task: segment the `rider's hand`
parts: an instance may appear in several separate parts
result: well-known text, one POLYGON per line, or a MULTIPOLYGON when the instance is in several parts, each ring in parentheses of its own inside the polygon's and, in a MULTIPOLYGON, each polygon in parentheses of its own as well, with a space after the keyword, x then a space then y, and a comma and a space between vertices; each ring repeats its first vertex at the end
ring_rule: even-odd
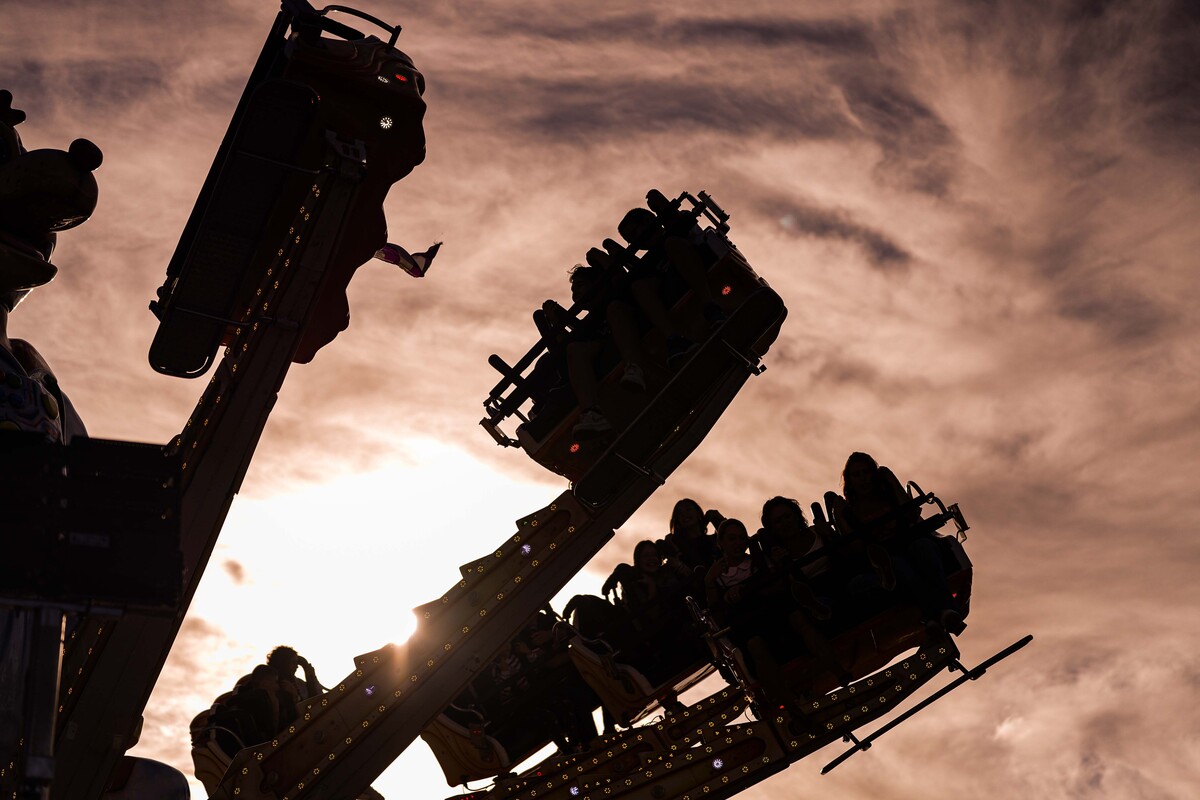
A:
POLYGON ((562 325, 566 313, 564 308, 556 301, 549 299, 542 304, 542 309, 548 322, 552 325, 557 327, 562 325))

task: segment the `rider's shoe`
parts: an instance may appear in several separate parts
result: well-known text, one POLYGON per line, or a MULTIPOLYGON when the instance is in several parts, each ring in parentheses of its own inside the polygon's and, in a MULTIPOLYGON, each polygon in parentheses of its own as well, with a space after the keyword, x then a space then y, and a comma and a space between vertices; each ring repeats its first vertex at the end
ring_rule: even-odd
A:
POLYGON ((632 362, 627 364, 620 380, 621 387, 627 390, 640 393, 645 392, 646 388, 644 374, 642 368, 637 364, 632 362))
POLYGON ((578 421, 572 429, 574 436, 578 438, 586 438, 612 430, 612 425, 602 413, 596 409, 587 409, 581 413, 578 421))

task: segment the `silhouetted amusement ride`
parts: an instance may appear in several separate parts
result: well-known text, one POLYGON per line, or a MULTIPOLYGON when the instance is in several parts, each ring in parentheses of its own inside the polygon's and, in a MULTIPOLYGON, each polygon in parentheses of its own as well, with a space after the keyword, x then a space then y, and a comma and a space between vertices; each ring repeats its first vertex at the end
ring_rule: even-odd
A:
MULTIPOLYGON (((389 188, 425 158, 423 78, 408 57, 394 47, 400 29, 341 5, 318 11, 302 0, 286 0, 270 31, 152 308, 161 323, 150 352, 151 365, 165 374, 194 378, 210 370, 222 345, 225 349, 197 406, 180 434, 165 446, 114 442, 69 435, 72 411, 46 369, 29 369, 32 405, 62 408, 64 424, 51 425, 34 413, 0 441, 4 485, 25 500, 10 511, 4 533, 15 541, 21 569, 0 571, 0 593, 13 619, 33 619, 18 669, 32 688, 13 729, 0 725, 4 762, 0 787, 33 797, 96 798, 132 781, 126 791, 145 797, 158 787, 133 785, 149 769, 122 756, 139 741, 141 716, 291 362, 309 360, 348 323, 344 290, 355 269, 388 245, 382 203, 389 188), (330 15, 348 14, 382 29, 384 39, 368 36, 330 15), (65 614, 66 640, 60 656, 43 642, 60 640, 65 614)), ((25 115, 9 108, 5 92, 0 253, 6 290, 26 291, 54 277, 48 263, 54 232, 81 223, 94 207, 98 148, 81 139, 67 153, 25 152, 12 129, 25 115)))
MULTIPOLYGON (((418 628, 406 643, 357 656, 351 673, 327 691, 314 678, 294 687, 295 651, 258 668, 191 723, 195 772, 214 799, 376 797, 369 784, 419 736, 433 749, 450 786, 488 780, 490 787, 460 795, 472 798, 730 797, 840 738, 862 751, 893 723, 860 740, 857 730, 894 710, 945 669, 962 673, 959 679, 902 714, 900 720, 1024 645, 1028 636, 971 670, 961 663, 955 641, 970 610, 972 567, 961 545, 968 527, 961 511, 856 452, 846 464, 843 490, 811 505, 811 525, 798 502, 779 497, 766 501, 759 532, 688 500, 677 503, 669 537, 640 545, 597 597, 575 597, 560 615, 547 604, 696 449, 762 363, 788 315, 782 300, 732 243, 728 213, 707 192, 649 193, 616 223, 617 235, 590 249, 572 272, 570 307, 548 300, 532 316, 537 343, 513 362, 490 356, 501 379, 486 396, 481 424, 498 445, 519 449, 570 485, 461 570, 460 581, 417 610, 418 628), (250 724, 255 700, 273 696, 285 685, 295 712, 274 715, 275 731, 250 724), (551 745, 555 755, 529 763, 551 745)), ((436 248, 415 258, 388 240, 381 206, 388 189, 424 160, 424 77, 395 45, 401 29, 352 9, 287 0, 275 21, 151 308, 160 322, 149 356, 154 370, 177 377, 212 376, 181 434, 164 447, 49 435, 33 426, 0 441, 3 478, 34 499, 15 520, 29 570, 3 577, 1 605, 35 609, 46 630, 66 624, 61 666, 44 640, 22 667, 42 682, 11 745, 14 763, 0 785, 33 796, 93 798, 115 788, 147 703, 291 362, 308 362, 348 324, 345 286, 373 254, 422 276, 436 248), (121 568, 107 581, 80 564, 99 555, 121 568), (370 37, 330 14, 348 14, 384 32, 370 37)))

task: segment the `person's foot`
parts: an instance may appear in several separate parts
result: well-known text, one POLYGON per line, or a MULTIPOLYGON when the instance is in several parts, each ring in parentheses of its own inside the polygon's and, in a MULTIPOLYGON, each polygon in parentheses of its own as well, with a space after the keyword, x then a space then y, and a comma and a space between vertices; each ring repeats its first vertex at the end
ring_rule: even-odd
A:
POLYGON ((640 393, 645 391, 646 387, 643 370, 638 364, 632 362, 627 364, 620 380, 621 387, 627 390, 640 393))
POLYGON ((680 335, 674 334, 667 339, 666 346, 666 360, 668 368, 673 370, 677 369, 685 363, 689 354, 697 347, 696 343, 680 335))
POLYGON ((588 409, 582 412, 572 431, 577 438, 586 438, 612 430, 612 425, 598 409, 588 409))
POLYGON ((727 320, 727 316, 723 310, 714 302, 707 302, 702 309, 702 313, 706 321, 714 328, 718 327, 727 320))

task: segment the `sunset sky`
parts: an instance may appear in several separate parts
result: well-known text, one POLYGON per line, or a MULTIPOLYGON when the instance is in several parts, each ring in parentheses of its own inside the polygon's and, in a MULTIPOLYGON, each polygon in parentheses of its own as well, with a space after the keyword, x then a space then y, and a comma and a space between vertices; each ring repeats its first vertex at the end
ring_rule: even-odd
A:
MULTIPOLYGON (((763 376, 753 379, 700 448, 572 585, 591 591, 639 539, 664 535, 671 503, 684 495, 755 524, 763 499, 781 493, 809 503, 838 485, 846 455, 861 449, 965 511, 976 578, 971 617, 959 645, 972 665, 1028 632, 1034 644, 824 778, 819 767, 841 750, 832 746, 742 796, 852 800, 1063 798, 1150 800, 1196 797, 1200 766, 1200 424, 1200 7, 1194 0, 1109 2, 822 0, 721 3, 388 2, 365 0, 358 7, 405 27, 398 44, 426 75, 428 160, 393 189, 386 205, 391 240, 415 251, 445 241, 429 277, 419 282, 378 261, 361 270, 350 288, 352 326, 309 365, 293 368, 151 704, 138 753, 191 772, 186 722, 281 642, 310 657, 327 686, 351 671, 353 659, 411 631, 410 607, 440 595, 462 564, 513 532, 514 520, 550 502, 566 485, 515 451, 501 451, 476 423, 495 375, 487 355, 516 359, 536 338, 529 313, 548 297, 567 300, 566 273, 650 189, 708 191, 732 214, 732 239, 791 310, 763 376)), ((163 443, 182 427, 204 384, 158 376, 145 358, 157 322, 147 310, 277 7, 267 0, 0 2, 0 84, 30 116, 19 129, 27 147, 61 147, 87 136, 105 151, 94 219, 59 238, 57 281, 35 292, 12 316, 10 333, 32 341, 48 358, 94 436, 163 443)), ((453 794, 420 741, 375 784, 387 797, 434 800, 453 794)))

